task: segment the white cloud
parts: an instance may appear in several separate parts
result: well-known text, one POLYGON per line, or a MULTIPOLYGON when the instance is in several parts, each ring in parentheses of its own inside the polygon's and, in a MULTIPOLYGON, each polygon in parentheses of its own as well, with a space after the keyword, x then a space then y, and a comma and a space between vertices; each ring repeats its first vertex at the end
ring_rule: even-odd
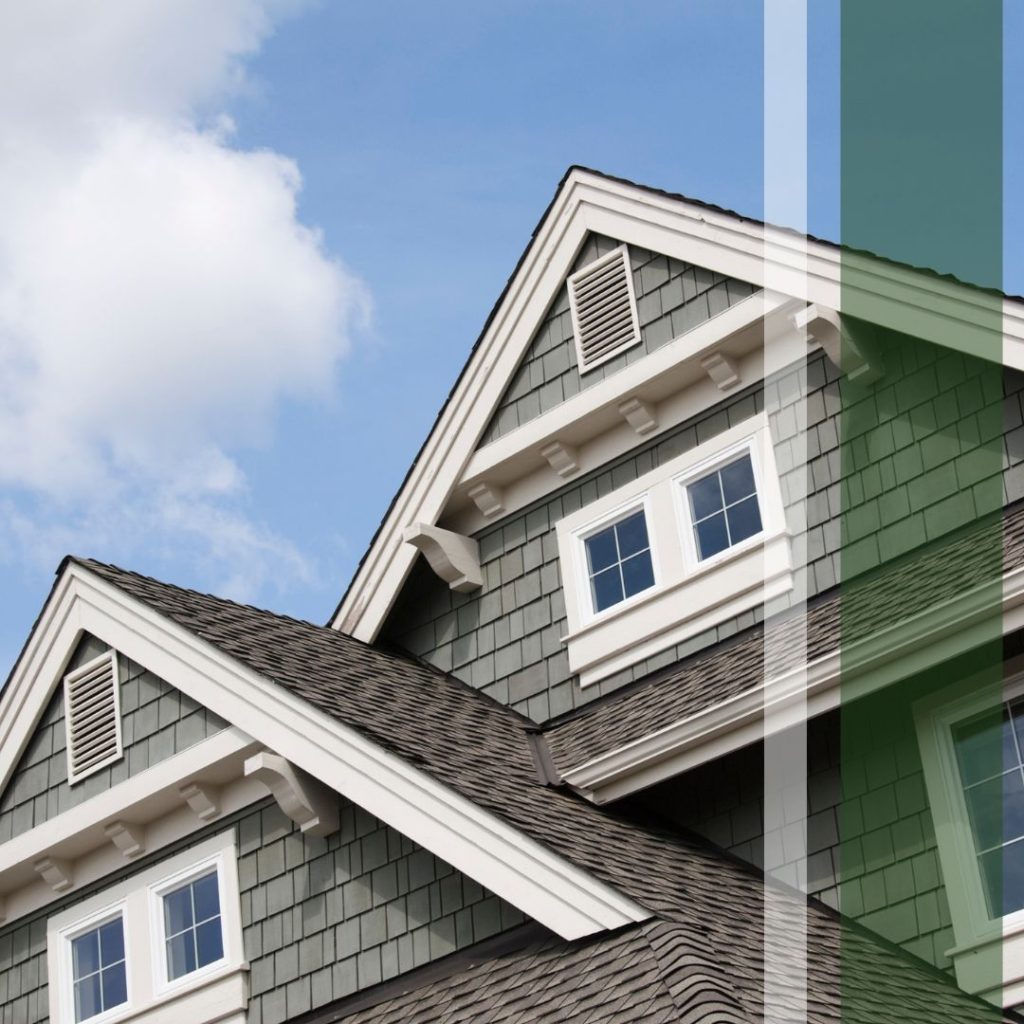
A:
POLYGON ((357 279, 327 254, 319 236, 296 218, 299 169, 277 153, 237 149, 223 107, 245 83, 244 64, 292 4, 271 0, 105 0, 90 4, 35 0, 0 6, 0 309, 0 488, 9 494, 0 510, 0 559, 10 560, 15 549, 52 561, 64 544, 108 539, 125 557, 142 545, 176 544, 221 564, 221 576, 251 591, 267 578, 303 578, 309 567, 294 546, 249 520, 244 504, 245 480, 231 453, 267 433, 280 400, 329 392, 354 320, 364 314, 367 300, 357 279))

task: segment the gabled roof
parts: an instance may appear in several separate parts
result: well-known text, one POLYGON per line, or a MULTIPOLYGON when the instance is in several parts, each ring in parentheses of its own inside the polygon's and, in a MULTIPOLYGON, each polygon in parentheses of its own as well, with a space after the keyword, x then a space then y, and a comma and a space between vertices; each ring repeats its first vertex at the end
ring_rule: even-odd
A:
MULTIPOLYGON (((587 875, 597 879, 661 921, 650 928, 626 930, 587 947, 559 941, 527 953, 529 963, 554 972, 562 962, 577 979, 574 992, 585 1003, 587 974, 572 967, 625 960, 636 970, 622 972, 622 1007, 638 995, 630 984, 659 989, 649 1005, 667 1013, 691 996, 687 972, 727 1008, 735 1004, 741 1019, 756 1019, 762 986, 761 928, 766 889, 761 874, 700 839, 674 833, 592 805, 564 787, 547 786, 538 778, 529 746, 531 723, 450 676, 321 627, 176 587, 95 561, 74 560, 64 569, 96 577, 219 654, 381 746, 512 827, 524 846, 537 842, 587 875)), ((974 1020, 981 1004, 960 992, 946 976, 855 928, 867 971, 887 976, 891 1000, 901 986, 918 998, 920 1007, 943 1005, 946 1018, 974 1020)), ((835 1020, 839 980, 839 918, 821 904, 772 884, 773 897, 808 922, 812 960, 808 973, 814 1021, 835 1020)), ((573 1019, 535 1016, 512 996, 511 1012, 495 1021, 573 1019)), ((501 990, 504 970, 518 971, 529 965, 499 960, 484 969, 501 990)), ((442 984, 436 995, 443 1002, 456 998, 442 984)), ((431 1002, 424 1002, 423 1020, 449 1019, 429 1016, 431 1002)), ((679 1019, 655 1015, 632 1020, 679 1019)), ((321 775, 332 786, 344 780, 321 775)), ((269 703, 270 692, 253 696, 269 703)), ((479 974, 465 981, 472 989, 479 974)))
MULTIPOLYGON (((976 592, 990 591, 989 619, 998 615, 998 580, 1024 566, 1024 501, 1007 508, 1000 521, 972 524, 952 537, 912 553, 853 586, 833 589, 812 603, 805 613, 772 620, 767 627, 769 650, 766 654, 765 624, 759 624, 726 643, 682 661, 544 727, 556 768, 563 776, 659 733, 761 688, 764 682, 766 658, 776 673, 838 657, 841 641, 847 669, 853 665, 856 641, 874 641, 887 630, 906 638, 905 622, 976 592)), ((952 623, 941 622, 940 626, 947 634, 952 623)))
POLYGON ((967 352, 1001 352, 1005 364, 1024 368, 1024 302, 963 283, 954 278, 852 250, 742 216, 716 206, 574 165, 567 171, 473 347, 468 360, 376 532, 332 618, 331 624, 371 642, 376 636, 416 556, 416 549, 403 542, 402 529, 413 522, 437 523, 544 314, 562 284, 584 239, 592 231, 761 286, 768 285, 793 297, 842 311, 844 302, 869 299, 878 323, 895 330, 925 332, 936 341, 967 352), (1001 317, 993 316, 992 295, 1006 299, 1001 317))

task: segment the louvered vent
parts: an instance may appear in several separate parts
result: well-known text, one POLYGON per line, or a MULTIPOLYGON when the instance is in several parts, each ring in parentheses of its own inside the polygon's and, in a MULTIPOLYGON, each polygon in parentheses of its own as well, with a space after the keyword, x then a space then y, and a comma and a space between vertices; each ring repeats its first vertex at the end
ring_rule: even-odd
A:
POLYGON ((65 715, 69 782, 76 782, 122 757, 122 746, 116 654, 111 650, 65 676, 65 715))
POLYGON ((631 272, 626 247, 622 245, 569 277, 568 286, 573 328, 576 341, 579 370, 583 374, 641 341, 631 272))

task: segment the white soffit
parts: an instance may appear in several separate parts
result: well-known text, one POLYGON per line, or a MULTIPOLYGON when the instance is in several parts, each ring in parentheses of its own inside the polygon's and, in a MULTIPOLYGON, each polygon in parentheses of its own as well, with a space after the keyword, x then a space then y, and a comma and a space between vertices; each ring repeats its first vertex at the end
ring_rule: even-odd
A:
POLYGON ((374 640, 418 553, 401 539, 404 527, 412 522, 438 523, 552 298, 562 286, 588 233, 594 232, 761 286, 769 275, 774 287, 795 298, 841 311, 843 297, 877 311, 877 323, 899 331, 926 332, 935 341, 969 352, 1002 351, 1003 363, 1024 370, 1024 302, 1003 299, 1002 325, 992 324, 992 296, 946 278, 869 257, 845 258, 836 246, 810 240, 729 214, 576 168, 569 173, 452 394, 332 620, 332 625, 368 642, 374 640))
POLYGON ((273 684, 77 563, 68 562, 0 700, 0 792, 5 787, 82 632, 86 631, 146 668, 316 779, 329 780, 338 792, 563 937, 570 939, 649 918, 645 909, 416 768, 281 687, 273 684))

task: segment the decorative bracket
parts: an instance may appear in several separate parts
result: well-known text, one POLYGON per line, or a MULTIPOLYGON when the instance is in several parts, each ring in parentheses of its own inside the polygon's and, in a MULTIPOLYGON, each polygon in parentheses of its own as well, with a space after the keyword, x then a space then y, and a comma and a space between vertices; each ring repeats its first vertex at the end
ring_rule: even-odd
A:
POLYGON ((196 782, 182 784, 178 789, 178 793, 186 802, 190 808, 202 822, 208 822, 217 818, 220 813, 219 797, 220 796, 219 788, 196 782))
POLYGON ((319 836, 330 835, 339 828, 338 799, 337 794, 278 755, 266 750, 247 759, 244 765, 244 772, 247 777, 253 777, 267 787, 284 813, 306 833, 319 836))
POLYGON ((143 826, 119 821, 106 825, 104 831, 115 847, 129 860, 136 858, 145 852, 145 830, 143 826))
POLYGON ((869 384, 879 379, 883 371, 882 360, 875 346, 870 328, 866 324, 843 317, 835 310, 815 303, 794 314, 793 321, 798 328, 806 329, 808 336, 820 344, 829 359, 852 383, 869 384))
POLYGON ((566 478, 576 473, 579 469, 577 449, 558 441, 554 441, 540 449, 540 453, 559 476, 566 478))
POLYGON ((656 429, 658 422, 654 408, 648 403, 636 397, 632 397, 619 404, 618 410, 637 434, 643 436, 656 429))
POLYGON ((728 390, 739 384, 740 378, 736 362, 726 354, 719 352, 714 352, 701 360, 701 366, 715 385, 722 391, 728 390))
POLYGON ((63 893, 71 888, 73 875, 71 863, 60 858, 44 857, 33 864, 34 869, 51 888, 56 893, 63 893))
POLYGON ((468 592, 482 587, 483 578, 480 566, 479 546, 477 540, 425 523, 415 523, 404 528, 404 539, 423 553, 434 572, 455 591, 468 592))
POLYGON ((468 491, 468 495, 474 502, 482 514, 486 517, 491 517, 505 511, 504 496, 501 489, 484 482, 479 482, 468 491))

